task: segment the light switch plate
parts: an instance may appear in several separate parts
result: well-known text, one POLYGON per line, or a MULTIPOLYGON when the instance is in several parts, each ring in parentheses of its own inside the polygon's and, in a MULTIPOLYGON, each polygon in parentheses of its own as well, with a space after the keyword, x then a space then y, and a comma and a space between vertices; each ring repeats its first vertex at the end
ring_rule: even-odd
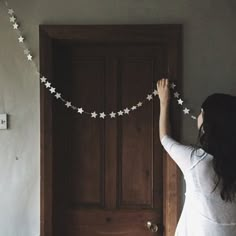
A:
POLYGON ((0 114, 0 129, 7 129, 7 114, 0 114))

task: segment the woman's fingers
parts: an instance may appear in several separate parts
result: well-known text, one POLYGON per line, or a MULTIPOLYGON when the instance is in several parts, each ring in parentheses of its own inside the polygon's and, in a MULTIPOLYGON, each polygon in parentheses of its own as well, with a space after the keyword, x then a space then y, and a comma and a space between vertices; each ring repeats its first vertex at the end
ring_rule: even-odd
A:
POLYGON ((161 80, 157 81, 157 86, 160 87, 165 87, 169 85, 169 80, 167 79, 162 78, 161 80))
POLYGON ((167 79, 165 79, 166 85, 167 87, 169 84, 169 80, 167 79))

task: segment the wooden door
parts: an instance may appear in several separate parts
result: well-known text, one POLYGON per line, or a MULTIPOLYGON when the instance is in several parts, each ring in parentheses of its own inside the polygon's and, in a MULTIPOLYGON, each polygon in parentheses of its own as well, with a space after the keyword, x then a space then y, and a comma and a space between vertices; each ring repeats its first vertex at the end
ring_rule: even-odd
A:
MULTIPOLYGON (((89 113, 81 115, 75 110, 67 109, 63 103, 53 99, 50 104, 50 127, 49 125, 51 159, 49 173, 51 170, 50 211, 50 233, 44 235, 88 236, 107 235, 142 236, 163 235, 165 218, 163 195, 163 173, 163 153, 158 134, 159 102, 157 98, 150 102, 145 102, 141 108, 130 112, 129 116, 103 119, 99 118, 93 119, 89 113), (148 221, 158 226, 157 232, 152 232, 147 226, 148 221)), ((108 117, 110 112, 116 112, 144 100, 146 95, 155 89, 157 79, 167 75, 169 63, 168 49, 164 43, 142 42, 118 41, 102 42, 97 41, 93 42, 74 39, 64 39, 51 40, 50 45, 49 61, 51 66, 48 73, 53 85, 62 92, 65 99, 71 101, 73 105, 83 108, 90 113, 94 111, 100 112, 104 111, 108 117)), ((48 182, 44 181, 43 189, 48 182)), ((48 220, 44 216, 44 223, 48 220)))

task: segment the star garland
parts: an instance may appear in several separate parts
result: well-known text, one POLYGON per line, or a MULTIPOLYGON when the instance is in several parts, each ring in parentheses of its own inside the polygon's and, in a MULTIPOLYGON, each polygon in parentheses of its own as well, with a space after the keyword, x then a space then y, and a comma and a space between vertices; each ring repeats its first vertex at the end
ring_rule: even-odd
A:
MULTIPOLYGON (((112 111, 108 113, 95 111, 91 112, 85 111, 83 107, 78 107, 74 105, 69 101, 65 99, 63 95, 49 82, 47 78, 40 74, 34 61, 31 53, 29 49, 25 43, 25 39, 20 29, 20 25, 17 20, 14 10, 8 7, 8 3, 9 2, 5 1, 5 5, 8 10, 9 19, 12 24, 13 28, 16 32, 18 36, 18 40, 19 44, 23 47, 25 56, 29 62, 33 63, 37 74, 39 75, 40 81, 45 87, 57 100, 61 100, 63 102, 67 109, 72 109, 76 111, 79 115, 86 114, 90 116, 90 117, 95 119, 97 118, 104 119, 108 117, 112 119, 123 116, 128 115, 132 112, 143 106, 144 103, 152 101, 154 97, 158 95, 158 91, 155 90, 147 95, 146 98, 141 101, 130 107, 127 107, 116 112, 112 111)), ((184 102, 181 98, 179 92, 175 90, 176 85, 172 82, 170 85, 170 89, 172 90, 174 97, 177 101, 178 105, 182 106, 182 110, 185 115, 189 115, 192 119, 197 120, 196 116, 195 116, 190 113, 190 109, 184 106, 184 102)))

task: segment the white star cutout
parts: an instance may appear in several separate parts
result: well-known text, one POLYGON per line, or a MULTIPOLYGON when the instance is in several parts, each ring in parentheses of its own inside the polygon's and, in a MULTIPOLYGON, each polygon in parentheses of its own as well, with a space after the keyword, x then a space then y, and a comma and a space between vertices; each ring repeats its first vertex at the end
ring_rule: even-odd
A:
POLYGON ((133 107, 130 109, 135 110, 138 108, 136 106, 131 106, 133 107))
POLYGON ((48 82, 46 83, 45 84, 46 88, 49 88, 51 85, 52 84, 48 82))
POLYGON ((139 107, 143 106, 142 105, 142 102, 140 102, 136 105, 139 107))
POLYGON ((61 96, 61 94, 60 93, 56 93, 55 96, 58 100, 61 96))
POLYGON ((16 19, 14 16, 11 16, 10 18, 10 22, 14 23, 16 19))
POLYGON ((156 90, 154 90, 153 95, 156 96, 158 95, 158 91, 156 90))
POLYGON ((18 29, 18 26, 20 26, 16 23, 14 23, 13 26, 14 29, 18 29))
POLYGON ((129 114, 129 110, 130 111, 127 107, 125 110, 124 108, 124 113, 127 114, 129 114))
POLYGON ((191 111, 187 108, 186 108, 183 110, 184 114, 189 114, 189 111, 191 111))
POLYGON ((178 99, 178 104, 182 105, 183 104, 183 100, 182 99, 178 99))
POLYGON ((44 76, 40 78, 41 82, 44 83, 46 82, 46 78, 44 76))
POLYGON ((116 115, 117 114, 112 111, 110 114, 111 119, 112 118, 115 118, 116 115))
POLYGON ((190 117, 195 120, 197 119, 197 117, 193 116, 190 117))
POLYGON ((104 112, 103 112, 101 113, 100 114, 100 118, 104 119, 105 117, 106 116, 104 112))
POLYGON ((147 97, 147 100, 150 100, 148 101, 152 100, 152 95, 149 94, 147 97))
POLYGON ((69 102, 67 101, 65 105, 66 105, 67 108, 71 107, 71 102, 69 102))
POLYGON ((79 108, 78 111, 78 113, 82 114, 84 112, 83 108, 79 108))
POLYGON ((122 116, 123 114, 122 110, 121 112, 120 110, 118 113, 118 116, 122 116))
POLYGON ((50 91, 52 94, 55 93, 55 88, 51 87, 50 90, 50 91))
POLYGON ((32 56, 33 55, 29 54, 27 56, 28 61, 32 61, 32 56))
POLYGON ((98 117, 97 116, 97 113, 94 111, 95 112, 91 113, 91 117, 94 118, 98 117))
POLYGON ((171 83, 170 87, 173 89, 177 86, 173 83, 171 83))
POLYGON ((27 49, 25 49, 24 52, 25 55, 29 54, 31 52, 27 49))
POLYGON ((24 39, 21 35, 18 39, 20 43, 23 43, 24 39))
POLYGON ((8 13, 9 15, 13 15, 14 12, 13 9, 8 9, 8 13))
POLYGON ((180 94, 177 92, 175 92, 174 95, 175 98, 179 98, 180 94))

